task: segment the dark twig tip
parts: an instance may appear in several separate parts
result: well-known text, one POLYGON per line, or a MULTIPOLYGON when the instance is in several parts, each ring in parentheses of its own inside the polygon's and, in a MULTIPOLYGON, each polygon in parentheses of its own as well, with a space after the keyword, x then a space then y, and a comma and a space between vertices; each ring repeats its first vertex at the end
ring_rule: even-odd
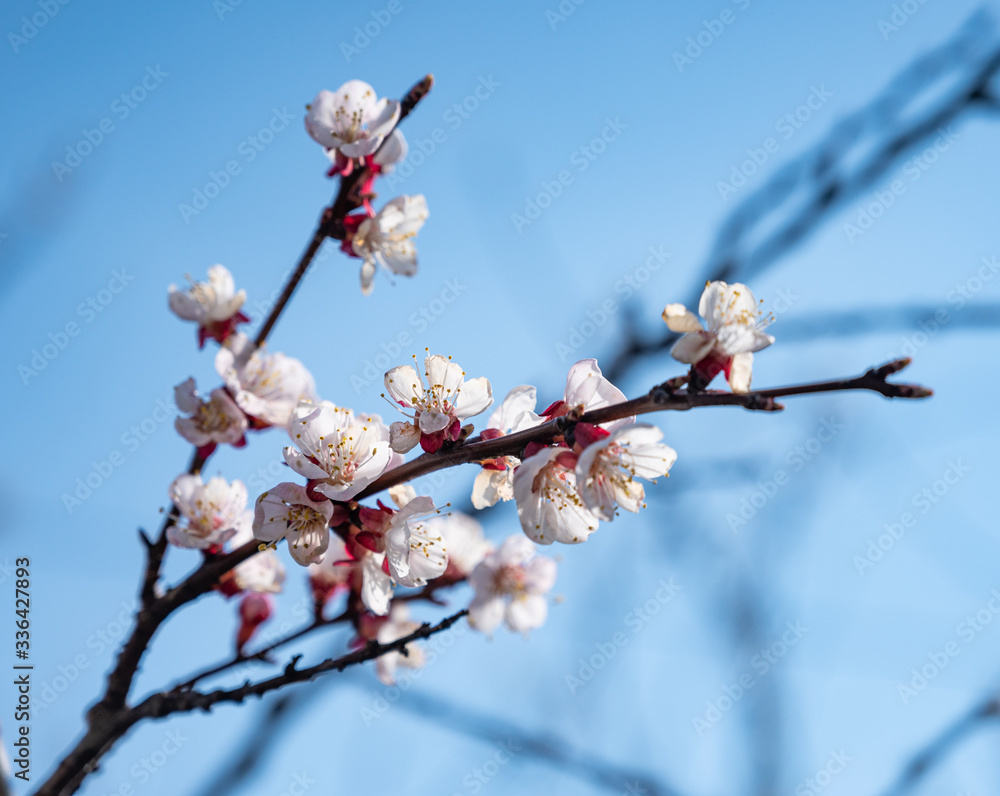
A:
POLYGON ((933 396, 933 390, 918 385, 903 384, 901 385, 892 385, 896 394, 890 397, 900 397, 910 399, 916 399, 927 398, 933 396))
POLYGON ((883 364, 869 372, 875 377, 883 380, 889 376, 902 370, 909 366, 912 362, 912 358, 906 357, 883 364))

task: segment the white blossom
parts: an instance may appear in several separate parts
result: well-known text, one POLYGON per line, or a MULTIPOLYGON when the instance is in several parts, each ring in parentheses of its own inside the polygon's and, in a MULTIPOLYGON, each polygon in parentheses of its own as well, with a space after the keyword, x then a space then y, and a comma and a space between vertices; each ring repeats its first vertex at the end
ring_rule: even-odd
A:
POLYGON ((200 475, 182 474, 174 480, 169 490, 170 497, 185 521, 183 525, 173 524, 167 531, 168 542, 181 547, 203 549, 220 546, 235 535, 240 518, 246 508, 247 492, 245 485, 240 480, 234 480, 231 484, 221 477, 214 477, 204 484, 200 475))
POLYGON ((318 481, 312 488, 333 500, 343 501, 352 498, 382 474, 390 462, 389 429, 376 414, 356 416, 351 410, 324 401, 318 404, 302 403, 295 410, 289 431, 290 437, 298 448, 284 447, 284 458, 288 465, 305 478, 318 481))
POLYGON ((525 633, 544 624, 548 609, 545 596, 555 583, 557 567, 552 559, 536 555, 535 545, 524 536, 511 536, 505 540, 498 550, 485 558, 472 573, 470 581, 475 591, 475 596, 469 608, 469 624, 475 629, 490 636, 503 621, 513 632, 525 633))
POLYGON ((642 507, 645 494, 643 485, 635 479, 640 478, 651 480, 667 474, 677 457, 676 451, 659 441, 663 435, 659 428, 645 424, 632 424, 618 429, 606 437, 587 446, 579 456, 575 472, 580 496, 584 505, 602 520, 611 521, 614 517, 616 505, 630 512, 637 512, 642 507))
MULTIPOLYGON (((624 393, 603 376, 595 358, 580 360, 570 368, 564 393, 562 413, 573 408, 580 408, 584 411, 590 411, 625 402, 627 400, 624 393)), ((609 428, 626 421, 615 421, 601 425, 609 428)), ((554 413, 547 411, 546 416, 550 417, 558 415, 558 411, 554 413)))
POLYGON ((175 387, 175 401, 179 409, 190 417, 178 417, 175 421, 175 428, 182 437, 193 445, 200 447, 213 443, 237 444, 243 439, 248 426, 247 417, 224 388, 214 389, 206 402, 196 391, 195 379, 190 378, 175 387))
POLYGON ((390 201, 376 214, 361 221, 352 239, 352 248, 355 254, 364 260, 361 272, 362 292, 367 295, 371 293, 376 266, 380 265, 396 275, 413 276, 418 269, 417 250, 413 241, 428 217, 427 203, 423 195, 397 197, 390 201))
POLYGON ((388 613, 393 584, 408 587, 420 587, 444 574, 448 565, 447 551, 441 531, 427 520, 438 513, 431 497, 417 496, 409 484, 390 489, 390 495, 399 507, 396 511, 383 507, 379 509, 361 508, 361 519, 369 534, 375 537, 372 551, 363 557, 362 566, 363 580, 362 599, 367 608, 375 614, 384 615, 388 613))
MULTIPOLYGON (((234 584, 239 590, 261 593, 276 593, 281 591, 285 576, 285 570, 279 558, 273 549, 269 548, 255 554, 235 566, 232 571, 234 584)), ((233 550, 249 542, 254 540, 253 525, 253 512, 248 509, 240 516, 235 532, 230 541, 233 550)))
POLYGON ((382 174, 387 174, 392 172, 396 164, 404 160, 408 154, 408 144, 402 131, 395 128, 386 138, 378 151, 373 155, 372 160, 374 164, 380 167, 382 174))
POLYGON ((319 502, 310 499, 304 487, 291 483, 281 483, 259 496, 255 506, 253 529, 255 538, 267 543, 273 543, 283 538, 287 539, 290 553, 295 561, 304 566, 317 562, 322 558, 330 543, 329 523, 333 515, 333 503, 326 500, 319 502))
POLYGON ((195 282, 188 277, 191 285, 187 292, 183 292, 174 285, 169 285, 169 305, 171 310, 182 319, 196 322, 204 326, 231 318, 239 312, 246 299, 245 290, 236 291, 233 277, 224 266, 217 264, 208 268, 208 280, 204 282, 195 282))
POLYGON ((447 568, 448 558, 444 540, 439 530, 426 521, 438 513, 431 497, 416 496, 409 484, 391 489, 390 494, 399 506, 399 510, 393 513, 384 536, 389 572, 395 583, 407 587, 419 587, 443 574, 447 568))
POLYGON ((372 86, 361 80, 349 80, 334 92, 321 90, 307 109, 305 125, 310 136, 324 147, 347 158, 359 158, 374 154, 400 118, 400 104, 397 100, 378 99, 372 86))
POLYGON ((578 456, 564 447, 546 447, 528 457, 514 472, 513 491, 522 528, 530 540, 547 545, 556 542, 571 544, 582 543, 598 528, 599 518, 585 506, 578 490, 575 470, 578 456))
POLYGON ((288 428, 294 411, 301 401, 318 401, 312 375, 300 361, 278 352, 272 353, 263 348, 257 349, 244 335, 233 335, 219 351, 215 361, 216 369, 240 408, 248 415, 264 424, 288 428))
MULTIPOLYGON (((534 413, 536 402, 536 388, 529 385, 521 385, 511 390, 500 405, 492 413, 482 434, 483 438, 495 438, 527 429, 545 420, 534 413)), ((513 474, 520 461, 517 457, 507 456, 483 463, 483 468, 476 478, 473 486, 472 501, 475 508, 482 509, 493 505, 500 500, 507 501, 513 498, 513 474)))
POLYGON ((493 546, 485 537, 481 524, 472 517, 460 512, 451 512, 423 522, 428 535, 441 537, 448 556, 448 571, 459 577, 468 576, 489 552, 493 551, 493 546))
POLYGON ((680 304, 668 304, 661 315, 671 331, 685 333, 674 346, 670 354, 678 361, 698 367, 709 380, 723 370, 733 392, 749 392, 752 374, 753 354, 774 343, 774 338, 763 331, 773 319, 762 316, 752 292, 746 285, 739 283, 729 285, 722 280, 707 283, 699 302, 699 314, 706 322, 705 328, 698 317, 680 304))
POLYGON ((432 355, 425 358, 424 371, 427 382, 426 387, 414 367, 407 365, 395 367, 386 373, 384 381, 386 389, 393 400, 405 409, 414 410, 413 423, 396 422, 390 425, 390 440, 393 450, 402 453, 409 451, 419 442, 424 450, 431 452, 438 450, 444 442, 458 438, 463 420, 481 413, 492 404, 492 393, 489 381, 483 377, 467 380, 461 367, 442 355, 432 355))

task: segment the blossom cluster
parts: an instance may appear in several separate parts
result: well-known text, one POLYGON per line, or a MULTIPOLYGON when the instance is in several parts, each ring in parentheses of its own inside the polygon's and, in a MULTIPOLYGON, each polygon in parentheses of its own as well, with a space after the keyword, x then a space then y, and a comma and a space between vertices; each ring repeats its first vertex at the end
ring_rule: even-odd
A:
MULTIPOLYGON (((416 599, 439 600, 438 590, 463 584, 470 586, 469 625, 490 636, 502 625, 523 634, 544 624, 556 575, 556 561, 539 554, 539 545, 583 543, 604 524, 645 507, 646 484, 668 475, 678 456, 656 426, 635 421, 630 405, 599 415, 614 420, 586 423, 587 414, 628 403, 624 394, 603 375, 595 359, 583 359, 570 367, 562 397, 538 412, 535 386, 515 386, 493 410, 475 442, 511 437, 506 455, 480 459, 470 498, 476 510, 513 500, 522 531, 494 547, 475 518, 443 506, 390 475, 416 447, 424 458, 441 456, 468 444, 475 428, 468 422, 494 405, 493 390, 487 377, 471 377, 449 357, 427 353, 422 363, 402 364, 385 372, 383 398, 406 419, 385 421, 381 416, 320 399, 311 373, 296 359, 265 349, 237 330, 250 320, 240 311, 246 298, 224 266, 215 265, 185 292, 170 286, 169 306, 180 318, 197 323, 200 347, 210 338, 220 343, 214 365, 223 384, 202 397, 191 378, 176 386, 177 432, 197 449, 196 468, 176 478, 168 490, 175 512, 166 540, 209 557, 256 542, 259 550, 224 576, 216 587, 225 596, 241 595, 237 647, 240 651, 274 610, 270 595, 281 589, 286 574, 277 552, 282 540, 293 562, 306 568, 318 618, 329 602, 342 597, 359 642, 396 642, 418 628, 407 607, 416 599), (290 440, 281 453, 291 476, 256 497, 250 508, 245 484, 218 477, 203 480, 199 469, 220 443, 243 447, 248 431, 282 428, 290 440), (390 503, 365 499, 386 489, 390 503)), ((395 127, 401 114, 400 102, 377 98, 370 85, 353 79, 334 92, 322 91, 309 107, 305 122, 309 135, 322 145, 332 164, 329 174, 345 180, 363 169, 357 212, 343 217, 345 253, 362 259, 362 289, 369 293, 376 265, 406 276, 416 272, 416 252, 412 240, 428 215, 423 196, 393 198, 376 214, 370 205, 374 180, 406 156, 406 141, 395 127)), ((696 315, 679 304, 667 304, 662 316, 669 329, 683 334, 671 351, 674 358, 689 366, 688 388, 700 391, 722 372, 734 392, 749 391, 754 353, 773 343, 753 295, 744 284, 707 283, 696 315)), ((422 656, 416 645, 379 657, 378 676, 390 683, 398 666, 420 666, 422 656)))
POLYGON ((400 119, 401 106, 397 100, 378 99, 373 88, 364 81, 350 80, 335 91, 321 90, 307 109, 305 124, 308 134, 323 147, 332 164, 328 175, 346 177, 359 167, 367 168, 367 176, 360 188, 364 211, 347 215, 343 221, 346 233, 341 249, 350 256, 362 259, 361 286, 364 294, 370 294, 377 265, 396 275, 413 276, 417 271, 417 252, 413 240, 428 217, 427 203, 422 195, 398 197, 389 201, 376 214, 371 205, 375 180, 378 176, 390 173, 395 165, 407 157, 408 146, 402 132, 394 128, 400 119))

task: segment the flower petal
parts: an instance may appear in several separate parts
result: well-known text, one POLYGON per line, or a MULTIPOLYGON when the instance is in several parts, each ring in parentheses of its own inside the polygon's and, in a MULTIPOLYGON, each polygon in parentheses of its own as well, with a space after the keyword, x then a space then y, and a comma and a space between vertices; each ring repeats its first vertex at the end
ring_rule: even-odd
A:
POLYGON ((457 416, 462 420, 478 415, 490 406, 493 402, 491 385, 486 377, 479 377, 465 382, 457 399, 455 409, 457 416))
POLYGON ((186 414, 192 414, 200 409, 202 402, 197 392, 194 378, 188 378, 187 380, 178 385, 174 389, 174 396, 175 402, 179 410, 186 414))
POLYGON ((415 369, 409 365, 393 367, 385 374, 384 384, 392 399, 406 408, 412 408, 416 400, 422 398, 424 394, 424 387, 415 369))
POLYGON ((294 448, 287 446, 282 451, 285 462, 290 467, 297 473, 308 479, 324 479, 328 476, 327 472, 313 462, 306 456, 294 448))
POLYGON ((388 615, 392 593, 392 582, 389 576, 383 572, 382 565, 384 554, 369 553, 362 559, 362 586, 361 595, 362 601, 368 610, 377 615, 382 616, 388 615))
POLYGON ((670 353, 673 358, 685 364, 695 364, 705 358, 711 351, 715 343, 714 337, 703 331, 687 333, 676 342, 670 353))
POLYGON ((667 305, 662 314, 662 318, 671 331, 684 333, 697 332, 702 330, 703 326, 698 316, 687 309, 683 304, 673 303, 667 305))
POLYGON ((469 623, 474 629, 490 637, 504 620, 505 612, 505 603, 500 597, 481 597, 477 595, 469 606, 469 623))
POLYGON ((526 634, 531 630, 542 626, 547 618, 548 608, 547 600, 542 595, 523 595, 512 600, 507 607, 505 619, 508 627, 513 631, 526 634))
POLYGON ((736 354, 732 357, 729 371, 728 380, 732 392, 737 393, 745 393, 750 391, 752 374, 753 354, 748 352, 736 354))

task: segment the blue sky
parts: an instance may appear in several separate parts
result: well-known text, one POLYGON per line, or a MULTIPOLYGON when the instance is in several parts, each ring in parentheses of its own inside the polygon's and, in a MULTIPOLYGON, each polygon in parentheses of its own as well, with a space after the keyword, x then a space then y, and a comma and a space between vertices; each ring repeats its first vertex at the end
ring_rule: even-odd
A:
MULTIPOLYGON (((380 379, 364 375, 404 332, 416 341, 397 361, 425 348, 454 356, 471 376, 487 375, 499 396, 518 383, 536 383, 543 406, 560 395, 568 366, 579 357, 612 358, 627 314, 653 335, 663 304, 690 296, 719 225, 734 205, 876 94, 917 55, 954 32, 978 5, 965 1, 920 3, 896 31, 878 27, 893 14, 892 3, 695 2, 685 3, 292 3, 52 4, 14 0, 0 14, 5 126, 0 198, 4 403, 9 422, 2 474, 4 557, 31 556, 36 682, 74 677, 33 722, 38 777, 74 737, 112 659, 108 643, 123 632, 118 618, 135 594, 141 555, 135 529, 157 527, 169 484, 190 453, 172 427, 172 387, 192 374, 207 389, 215 383, 212 354, 195 350, 193 330, 166 312, 166 287, 223 262, 247 291, 255 320, 296 260, 334 189, 321 150, 303 131, 300 116, 317 91, 356 77, 395 97, 429 71, 436 87, 405 125, 413 160, 381 194, 424 193, 431 215, 419 238, 420 272, 414 279, 378 277, 372 297, 360 296, 356 264, 328 246, 271 336, 271 345, 307 363, 324 399, 380 412, 380 379), (71 512, 62 496, 117 452, 120 464, 71 512), (182 209, 234 160, 230 181, 196 216, 182 209), (718 188, 753 152, 763 163, 733 195, 718 188), (674 57, 699 37, 712 40, 688 64, 674 57)), ((685 795, 750 792, 760 710, 776 710, 776 782, 790 794, 841 750, 852 758, 825 793, 879 793, 913 752, 996 683, 1000 616, 970 636, 966 618, 986 609, 1000 583, 995 512, 995 331, 964 331, 953 320, 1000 298, 1000 280, 971 281, 1000 250, 995 231, 996 119, 981 114, 964 118, 928 163, 924 145, 908 153, 873 190, 832 214, 821 229, 750 285, 777 312, 776 345, 756 357, 755 384, 774 385, 857 373, 910 345, 916 355, 907 378, 935 387, 933 401, 902 405, 864 394, 792 399, 780 417, 714 409, 655 418, 680 456, 671 478, 651 490, 647 514, 619 519, 582 547, 560 550, 559 603, 533 638, 461 636, 413 686, 424 697, 441 698, 676 785, 685 795), (782 345, 782 321, 896 305, 923 305, 948 314, 930 334, 916 326, 859 337, 834 328, 823 339, 782 345), (629 641, 587 686, 572 694, 565 676, 620 631, 629 641), (896 686, 952 641, 960 653, 906 705, 896 686), (907 511, 917 522, 872 568, 859 573, 854 558, 907 511), (737 532, 727 518, 780 470, 790 480, 737 532), (697 732, 694 721, 747 673, 755 684, 709 731, 697 732), (733 643, 731 615, 750 588, 760 624, 751 649, 733 643), (860 237, 844 227, 898 180, 893 206, 860 237), (636 630, 633 612, 673 576, 681 591, 636 630), (809 628, 763 673, 753 655, 779 644, 789 622, 809 628), (967 471, 923 513, 914 501, 958 462, 967 471)), ((495 745, 428 721, 402 703, 367 725, 362 714, 385 692, 367 668, 317 691, 316 702, 270 747, 252 792, 281 793, 304 771, 326 791, 469 793, 465 775, 495 755, 495 745)), ((190 793, 230 756, 259 714, 255 705, 141 727, 120 745, 83 792, 190 793), (188 739, 144 778, 141 762, 167 742, 169 731, 188 739)), ((163 629, 137 683, 142 694, 229 652, 234 607, 207 597, 163 629)), ((995 735, 982 731, 928 780, 926 793, 990 792, 996 789, 995 735)), ((254 483, 281 481, 280 432, 214 456, 207 471, 254 483)), ((517 753, 487 784, 492 792, 605 792, 517 753)), ((644 360, 618 385, 631 396, 680 370, 664 355, 644 360)), ((439 501, 466 499, 474 472, 454 470, 432 484, 439 501)), ((293 568, 278 620, 294 622, 304 586, 293 568)), ((518 530, 509 505, 485 520, 493 538, 518 530)), ((167 576, 178 579, 194 564, 190 556, 173 550, 167 576)), ((344 642, 339 637, 307 648, 316 657, 344 642)))

